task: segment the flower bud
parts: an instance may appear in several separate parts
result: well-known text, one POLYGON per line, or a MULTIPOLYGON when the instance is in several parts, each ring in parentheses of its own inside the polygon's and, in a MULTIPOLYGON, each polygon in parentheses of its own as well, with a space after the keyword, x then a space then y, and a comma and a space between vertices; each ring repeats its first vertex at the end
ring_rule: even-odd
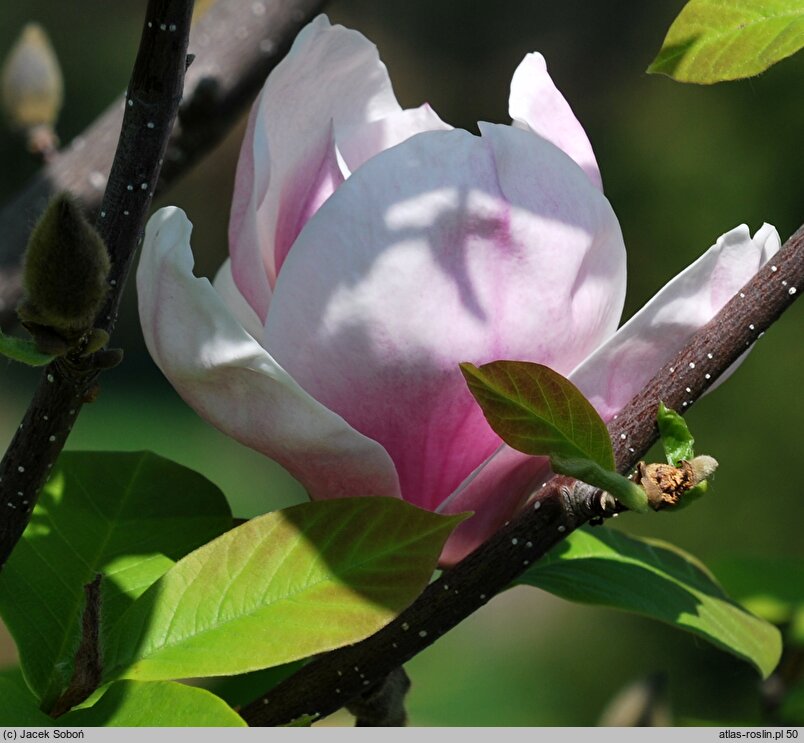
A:
POLYGON ((18 40, 11 50, 3 66, 0 89, 3 106, 12 126, 27 132, 31 149, 46 153, 54 149, 59 142, 52 131, 63 102, 63 79, 58 59, 43 28, 35 23, 29 23, 24 28, 18 40))
POLYGON ((43 326, 72 344, 93 327, 95 318, 108 292, 107 278, 110 266, 107 250, 99 234, 85 218, 76 202, 68 194, 60 194, 54 198, 32 232, 26 252, 23 278, 24 298, 18 309, 18 314, 24 325, 36 335, 35 328, 43 326))

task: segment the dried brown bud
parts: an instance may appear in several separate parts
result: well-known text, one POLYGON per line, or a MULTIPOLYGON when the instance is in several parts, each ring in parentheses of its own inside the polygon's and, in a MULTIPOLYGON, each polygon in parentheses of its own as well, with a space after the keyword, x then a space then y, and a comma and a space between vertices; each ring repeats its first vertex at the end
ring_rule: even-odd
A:
POLYGON ((710 456, 702 455, 695 458, 689 462, 682 459, 678 467, 667 464, 647 464, 643 462, 638 463, 634 481, 644 489, 648 497, 649 503, 654 510, 676 506, 686 491, 691 489, 711 476, 717 467, 717 461, 710 456))

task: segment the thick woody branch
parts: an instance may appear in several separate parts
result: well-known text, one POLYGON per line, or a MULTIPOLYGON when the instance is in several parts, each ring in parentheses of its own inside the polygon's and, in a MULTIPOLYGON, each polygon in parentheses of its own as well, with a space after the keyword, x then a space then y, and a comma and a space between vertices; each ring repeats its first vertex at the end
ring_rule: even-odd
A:
MULTIPOLYGON (((96 225, 107 246, 112 262, 109 297, 96 322, 98 326, 110 331, 113 327, 121 291, 136 248, 141 241, 155 186, 181 98, 193 0, 149 0, 141 41, 128 90, 119 141, 96 225)), ((30 405, 0 465, 0 568, 4 564, 25 529, 38 496, 99 371, 95 357, 62 357, 46 368, 30 405)))
MULTIPOLYGON (((315 660, 244 709, 241 714, 251 726, 283 725, 304 715, 326 716, 347 704, 432 643, 509 585, 530 565, 577 528, 605 510, 599 494, 565 477, 554 477, 539 494, 537 499, 486 543, 427 587, 420 597, 390 624, 362 642, 336 650, 315 660)), ((609 425, 619 471, 625 473, 633 467, 657 438, 656 413, 659 401, 685 413, 724 371, 785 311, 804 288, 804 226, 788 240, 779 253, 707 325, 695 334, 678 354, 638 393, 609 425)))
MULTIPOLYGON (((174 128, 165 155, 161 174, 154 190, 158 193, 176 181, 223 138, 254 98, 270 71, 284 55, 298 32, 324 5, 324 0, 218 0, 193 26, 188 48, 198 57, 186 74, 183 103, 179 111, 179 125, 174 128)), ((21 259, 31 228, 54 192, 70 191, 93 216, 98 213, 113 160, 123 117, 125 103, 122 97, 116 102, 65 149, 52 158, 15 198, 0 209, 0 294, 0 327, 6 327, 15 321, 14 311, 21 295, 21 259)))

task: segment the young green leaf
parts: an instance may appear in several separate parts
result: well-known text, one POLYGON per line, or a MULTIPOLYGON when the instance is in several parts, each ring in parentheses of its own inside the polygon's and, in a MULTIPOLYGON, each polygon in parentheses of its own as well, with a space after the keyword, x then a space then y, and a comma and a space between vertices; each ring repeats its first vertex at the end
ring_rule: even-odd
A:
POLYGON ((657 416, 657 422, 662 444, 668 464, 676 466, 683 460, 690 461, 694 458, 694 439, 683 417, 660 401, 657 416))
POLYGON ((662 621, 700 636, 722 649, 753 664, 765 679, 773 671, 781 655, 781 635, 775 627, 749 613, 732 601, 702 564, 690 555, 666 543, 632 537, 618 531, 599 527, 576 531, 523 574, 516 583, 538 587, 571 601, 602 605, 633 612, 662 621))
POLYGON ((26 680, 46 710, 61 693, 72 675, 74 657, 79 641, 85 586, 99 573, 103 573, 101 617, 103 634, 110 632, 130 603, 182 556, 220 534, 232 525, 228 504, 218 488, 198 474, 150 453, 67 452, 61 456, 37 503, 30 524, 0 575, 0 612, 16 642, 26 680))
POLYGON ((395 498, 357 497, 307 503, 258 517, 227 533, 182 559, 130 607, 105 655, 107 678, 121 677, 148 680, 212 676, 243 673, 296 660, 360 640, 387 624, 421 592, 430 578, 449 533, 465 516, 447 517, 424 511, 395 498))
POLYGON ((0 331, 0 354, 15 361, 23 363, 30 366, 44 366, 53 361, 56 357, 39 351, 34 341, 6 335, 0 331))
POLYGON ((38 701, 29 690, 8 678, 0 677, 0 726, 7 726, 46 727, 55 726, 55 722, 39 709, 38 701))
POLYGON ((471 392, 479 404, 491 427, 508 445, 527 454, 590 460, 606 470, 614 470, 614 456, 606 425, 590 403, 570 381, 546 366, 530 362, 510 361, 497 361, 478 367, 467 363, 461 364, 461 369, 471 392))
POLYGON ((804 6, 800 0, 689 0, 671 26, 658 55, 648 69, 648 73, 663 73, 678 81, 707 84, 754 76, 804 47, 804 6))
POLYGON ((222 700, 206 690, 174 682, 154 682, 120 681, 112 684, 103 695, 93 706, 72 711, 58 718, 58 726, 63 727, 246 727, 244 720, 222 700))
POLYGON ((552 456, 551 461, 551 467, 554 472, 575 478, 607 492, 616 498, 624 505, 632 511, 643 513, 650 511, 646 491, 626 477, 614 471, 604 469, 594 462, 587 459, 575 459, 552 456))
MULTIPOLYGON (((657 423, 664 452, 668 464, 676 466, 683 460, 691 461, 695 458, 694 447, 694 439, 683 417, 675 411, 667 407, 660 400, 657 416, 657 423)), ((708 481, 704 480, 685 492, 683 497, 674 508, 674 510, 681 510, 697 500, 708 491, 708 481)))

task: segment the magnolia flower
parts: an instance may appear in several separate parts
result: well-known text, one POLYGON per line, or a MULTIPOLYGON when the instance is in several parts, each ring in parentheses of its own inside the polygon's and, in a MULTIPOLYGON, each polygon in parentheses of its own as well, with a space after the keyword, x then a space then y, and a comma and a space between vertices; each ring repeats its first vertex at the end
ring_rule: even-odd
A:
POLYGON ((212 284, 193 275, 189 220, 176 208, 161 209, 149 222, 137 277, 142 328, 153 358, 184 399, 214 426, 282 464, 317 499, 359 495, 397 496, 424 508, 448 513, 474 511, 446 545, 444 564, 460 559, 513 515, 548 472, 545 462, 502 447, 463 382, 458 362, 484 363, 503 358, 540 362, 573 379, 608 419, 747 281, 780 245, 774 228, 765 225, 752 239, 745 225, 729 232, 617 332, 625 291, 625 251, 617 218, 602 192, 599 172, 587 136, 549 77, 542 56, 529 53, 514 73, 509 102, 513 126, 480 123, 480 137, 449 127, 429 107, 401 110, 374 46, 358 33, 330 24, 322 15, 302 31, 285 59, 270 76, 252 110, 238 165, 229 231, 230 256, 212 284))

